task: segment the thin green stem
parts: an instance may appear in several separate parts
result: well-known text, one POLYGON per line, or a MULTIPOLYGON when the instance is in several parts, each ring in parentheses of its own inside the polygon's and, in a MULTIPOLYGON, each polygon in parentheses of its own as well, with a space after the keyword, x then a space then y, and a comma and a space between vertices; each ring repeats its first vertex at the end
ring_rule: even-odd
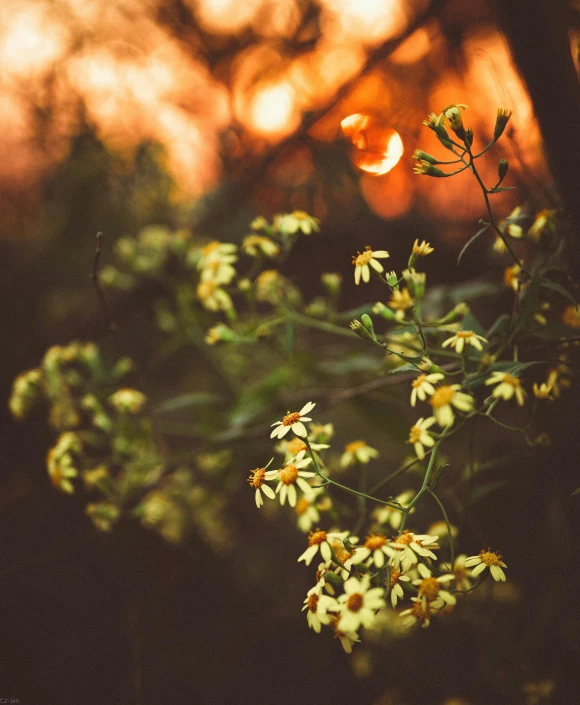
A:
POLYGON ((310 456, 312 459, 316 474, 328 483, 337 487, 356 496, 379 503, 380 504, 388 506, 399 511, 403 511, 402 507, 384 500, 374 497, 362 492, 360 492, 341 484, 329 478, 322 473, 314 453, 313 452, 308 438, 303 438, 308 448, 310 456))
POLYGON ((474 162, 474 157, 470 146, 467 150, 470 160, 469 165, 481 188, 490 220, 490 224, 503 243, 515 262, 519 266, 523 272, 525 272, 522 261, 520 259, 513 250, 508 240, 497 224, 491 206, 488 194, 488 190, 485 185, 478 172, 474 162))
POLYGON ((438 505, 441 511, 445 521, 447 529, 450 547, 451 566, 454 566, 455 560, 454 544, 453 539, 450 522, 448 516, 444 507, 437 495, 430 487, 427 487, 426 491, 432 496, 438 505))

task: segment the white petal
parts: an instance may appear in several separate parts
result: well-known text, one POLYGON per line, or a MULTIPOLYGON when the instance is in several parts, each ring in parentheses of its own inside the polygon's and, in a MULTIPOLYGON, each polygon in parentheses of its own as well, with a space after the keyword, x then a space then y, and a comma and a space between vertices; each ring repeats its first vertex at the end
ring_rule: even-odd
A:
POLYGON ((365 265, 362 265, 362 277, 364 282, 367 283, 370 281, 370 272, 369 268, 367 264, 363 264, 365 265))
POLYGON ((361 276, 361 272, 362 270, 361 266, 357 265, 355 268, 355 284, 358 285, 359 285, 361 276))
POLYGON ((260 508, 263 503, 263 499, 261 495, 260 489, 256 489, 255 496, 255 501, 258 509, 259 508, 260 508))
POLYGON ((317 544, 308 547, 304 552, 298 559, 298 563, 303 560, 308 567, 312 560, 318 551, 318 545, 317 544))
POLYGON ((332 558, 332 553, 330 545, 329 545, 326 541, 321 544, 320 545, 320 549, 323 560, 327 562, 331 560, 332 558))
POLYGON ((297 497, 296 489, 294 484, 288 486, 288 500, 291 507, 296 507, 297 497))
POLYGON ((472 571, 472 576, 474 577, 478 575, 484 571, 486 567, 486 563, 481 562, 480 564, 475 567, 472 571))
POLYGON ((303 424, 303 423, 299 421, 291 425, 292 430, 296 436, 303 437, 303 438, 307 437, 307 432, 306 428, 303 424))
POLYGON ((385 270, 382 264, 373 258, 372 258, 369 263, 372 268, 379 273, 385 270))
POLYGON ((316 404, 313 402, 307 402, 300 411, 299 414, 302 416, 307 414, 314 408, 316 404))
POLYGON ((271 499, 275 499, 275 493, 273 489, 269 486, 265 484, 263 484, 261 488, 265 495, 271 499))

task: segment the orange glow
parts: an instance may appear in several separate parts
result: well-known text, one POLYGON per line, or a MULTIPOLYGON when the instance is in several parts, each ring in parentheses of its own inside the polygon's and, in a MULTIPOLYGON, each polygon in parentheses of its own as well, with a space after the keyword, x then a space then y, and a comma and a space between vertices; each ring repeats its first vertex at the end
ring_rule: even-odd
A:
POLYGON ((429 31, 425 28, 420 28, 405 40, 390 56, 389 60, 393 63, 404 65, 412 64, 418 62, 426 56, 431 48, 431 40, 429 31))
POLYGON ((270 135, 278 135, 291 132, 297 126, 298 118, 296 107, 296 95, 291 85, 286 82, 281 82, 258 89, 252 98, 250 113, 252 126, 256 131, 270 135))
POLYGON ((323 35, 330 37, 336 42, 358 40, 367 45, 374 45, 402 32, 408 20, 406 3, 401 0, 323 0, 322 5, 321 24, 323 35))
POLYGON ((376 175, 384 175, 393 169, 402 157, 404 150, 402 139, 396 131, 376 118, 364 114, 356 113, 342 120, 341 125, 343 132, 351 141, 354 147, 352 158, 355 165, 360 169, 368 173, 376 175))

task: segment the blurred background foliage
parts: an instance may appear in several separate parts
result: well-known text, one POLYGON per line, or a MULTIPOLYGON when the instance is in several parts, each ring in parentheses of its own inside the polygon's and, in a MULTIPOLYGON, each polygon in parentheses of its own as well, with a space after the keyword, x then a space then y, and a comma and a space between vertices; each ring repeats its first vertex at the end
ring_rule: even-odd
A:
MULTIPOLYGON (((45 456, 54 439, 41 413, 17 425, 3 406, 0 505, 3 601, 1 695, 33 703, 226 703, 367 702, 383 705, 575 702, 575 666, 578 661, 578 496, 578 399, 573 389, 537 421, 552 438, 552 448, 531 452, 486 430, 450 445, 453 466, 459 475, 478 458, 486 478, 452 499, 465 546, 500 545, 510 569, 510 583, 477 595, 430 629, 403 639, 394 625, 385 624, 387 637, 347 658, 331 639, 311 635, 299 607, 311 580, 295 563, 305 541, 284 512, 256 511, 245 477, 271 453, 266 430, 279 413, 312 396, 345 443, 362 436, 381 452, 376 477, 401 464, 408 421, 399 392, 381 386, 383 364, 356 341, 338 345, 321 331, 298 332, 292 356, 254 393, 239 381, 257 361, 254 347, 224 360, 223 348, 207 348, 202 339, 211 319, 202 312, 195 338, 172 350, 159 327, 160 283, 151 280, 130 293, 106 293, 127 345, 109 332, 90 281, 97 231, 104 232, 102 266, 113 264, 116 241, 156 225, 200 239, 240 243, 254 217, 304 209, 322 221, 321 233, 299 239, 280 269, 309 301, 323 293, 319 275, 336 270, 345 276, 339 308, 354 308, 377 296, 354 288, 350 256, 366 245, 390 250, 392 262, 405 262, 414 238, 428 239, 437 249, 426 270, 432 284, 499 281, 506 263, 482 238, 456 267, 457 255, 485 213, 480 193, 468 175, 448 181, 413 177, 410 158, 416 148, 434 148, 420 120, 455 100, 469 104, 469 123, 481 140, 491 137, 496 106, 515 109, 499 155, 510 159, 510 190, 493 203, 500 218, 522 203, 528 212, 559 206, 575 179, 579 137, 559 124, 565 112, 555 110, 547 134, 545 109, 528 92, 529 68, 509 50, 538 27, 533 7, 515 37, 508 12, 522 12, 517 0, 506 1, 498 17, 494 3, 427 0, 251 0, 114 0, 4 0, 0 13, 0 278, 3 332, 2 397, 7 401, 14 376, 38 364, 49 346, 87 339, 99 343, 106 368, 128 353, 143 372, 157 424, 174 453, 192 453, 199 504, 179 542, 125 518, 109 534, 98 531, 84 513, 85 499, 56 492, 47 478, 45 456), (569 173, 563 175, 550 157, 554 150, 568 154, 569 173), (364 131, 340 128, 342 120, 367 115, 364 131), (322 371, 309 354, 314 348, 333 363, 322 371), (232 433, 232 408, 238 413, 238 433, 232 433), (501 458, 504 463, 486 466, 487 457, 501 458)), ((568 65, 552 69, 560 76, 576 68, 580 18, 578 2, 541 2, 556 18, 543 32, 546 46, 565 43, 568 65)), ((488 325, 512 300, 505 290, 472 304, 476 316, 488 325)), ((555 104, 578 105, 558 79, 542 88, 555 104)), ((579 231, 573 217, 562 222, 572 244, 579 231)), ((417 482, 412 474, 399 479, 393 494, 417 482)), ((481 165, 491 181, 498 154, 481 165)), ((284 339, 272 344, 283 358, 284 339)))

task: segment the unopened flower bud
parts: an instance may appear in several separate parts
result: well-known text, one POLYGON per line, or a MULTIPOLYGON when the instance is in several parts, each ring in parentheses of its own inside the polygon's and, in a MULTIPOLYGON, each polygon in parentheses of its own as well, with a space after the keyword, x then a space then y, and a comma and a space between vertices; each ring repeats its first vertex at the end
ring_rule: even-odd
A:
POLYGON ((395 271, 390 271, 385 275, 388 285, 393 289, 399 290, 397 289, 399 288, 398 281, 398 277, 395 271))
POLYGON ((373 313, 379 315, 385 319, 390 321, 394 321, 398 322, 395 312, 381 302, 377 302, 373 307, 373 313))
POLYGON ((514 111, 501 108, 498 108, 497 111, 496 121, 493 138, 496 142, 503 133, 508 122, 510 118, 514 111))
POLYGON ((374 329, 373 323, 371 317, 367 314, 363 314, 361 317, 361 321, 365 328, 368 330, 372 337, 373 341, 376 341, 376 335, 374 329))
POLYGON ((470 148, 473 142, 473 137, 474 137, 472 128, 470 127, 465 130, 464 143, 470 148))
POLYGON ((460 321, 468 314, 470 310, 468 305, 463 302, 460 302, 440 321, 441 324, 445 324, 454 323, 460 321))
POLYGON ((498 168, 498 176, 499 178, 498 185, 501 183, 507 174, 509 169, 509 163, 507 159, 503 158, 499 161, 498 168))
POLYGON ((412 159, 420 161, 425 161, 431 164, 436 164, 440 161, 435 157, 419 149, 416 149, 413 154, 412 159))
POLYGON ((351 329, 361 338, 370 342, 375 342, 375 340, 367 328, 359 320, 354 319, 350 324, 351 329))
POLYGON ((413 173, 420 175, 427 175, 433 177, 440 178, 445 177, 448 175, 442 170, 425 160, 421 160, 416 163, 413 169, 413 173))
POLYGON ((321 275, 321 280, 328 293, 334 296, 338 295, 340 293, 342 281, 342 275, 334 272, 326 273, 321 275))

